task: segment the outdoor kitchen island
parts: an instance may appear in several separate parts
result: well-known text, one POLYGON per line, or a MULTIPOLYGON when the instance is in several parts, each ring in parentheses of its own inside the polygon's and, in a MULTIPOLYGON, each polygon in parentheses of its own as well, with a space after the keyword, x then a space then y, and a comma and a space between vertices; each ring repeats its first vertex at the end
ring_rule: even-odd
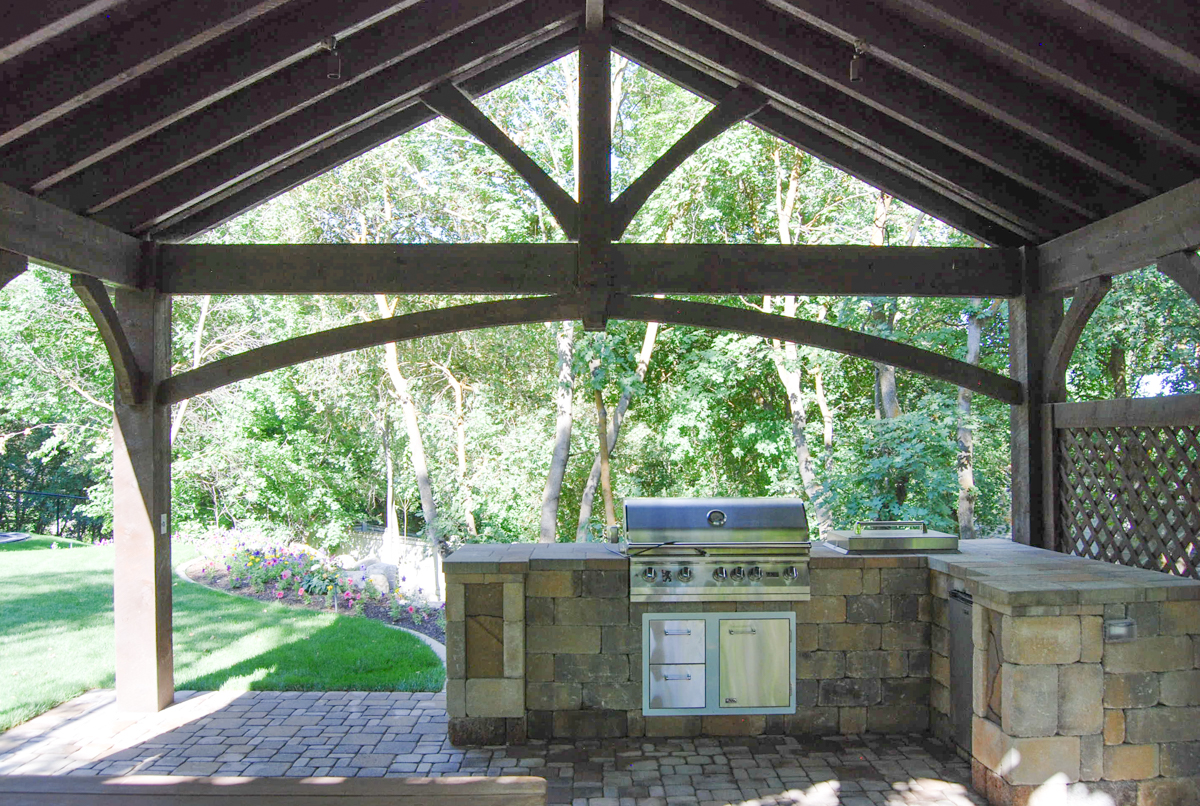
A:
POLYGON ((953 734, 950 615, 953 589, 972 595, 970 739, 974 786, 996 804, 1059 773, 1124 796, 1117 803, 1197 803, 1200 795, 1200 582, 1041 550, 1004 540, 963 541, 956 554, 845 555, 814 541, 810 556, 811 600, 794 602, 630 603, 629 560, 608 544, 482 544, 463 547, 447 558, 447 695, 451 740, 456 744, 514 744, 563 738, 837 734, 927 732, 951 742, 953 734), (754 612, 782 610, 795 613, 795 714, 643 716, 643 613, 754 612), (1105 640, 1105 629, 1136 623, 1136 641, 1105 640))

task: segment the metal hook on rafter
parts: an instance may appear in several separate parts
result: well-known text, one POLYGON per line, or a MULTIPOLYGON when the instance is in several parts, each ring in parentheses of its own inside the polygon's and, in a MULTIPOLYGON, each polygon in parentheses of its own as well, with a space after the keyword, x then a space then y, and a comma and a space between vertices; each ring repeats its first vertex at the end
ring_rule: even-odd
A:
POLYGON ((323 50, 327 51, 326 64, 326 77, 331 80, 341 80, 342 74, 342 62, 341 57, 338 51, 338 42, 335 36, 331 36, 321 40, 320 45, 323 50))
POLYGON ((855 52, 851 59, 849 73, 851 82, 861 82, 865 66, 866 44, 863 40, 855 40, 854 45, 855 52))

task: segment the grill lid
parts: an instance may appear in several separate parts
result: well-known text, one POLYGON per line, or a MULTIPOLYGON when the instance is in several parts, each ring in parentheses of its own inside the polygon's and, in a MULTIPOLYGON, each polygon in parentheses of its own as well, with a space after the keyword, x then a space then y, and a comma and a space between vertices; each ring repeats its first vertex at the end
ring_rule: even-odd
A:
POLYGON ((804 503, 800 499, 778 498, 628 498, 625 502, 625 526, 628 539, 631 543, 669 540, 684 541, 742 542, 803 541, 808 538, 808 525, 804 503))

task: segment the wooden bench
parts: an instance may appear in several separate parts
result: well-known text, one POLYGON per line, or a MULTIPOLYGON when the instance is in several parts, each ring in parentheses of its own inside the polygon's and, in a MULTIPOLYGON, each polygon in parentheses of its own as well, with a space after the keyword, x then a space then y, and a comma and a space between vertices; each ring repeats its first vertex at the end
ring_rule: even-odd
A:
POLYGON ((545 806, 547 797, 546 779, 535 777, 353 778, 262 778, 158 776, 83 777, 55 776, 0 776, 0 802, 6 806, 226 806, 329 806, 342 803, 352 806, 418 806, 545 806))

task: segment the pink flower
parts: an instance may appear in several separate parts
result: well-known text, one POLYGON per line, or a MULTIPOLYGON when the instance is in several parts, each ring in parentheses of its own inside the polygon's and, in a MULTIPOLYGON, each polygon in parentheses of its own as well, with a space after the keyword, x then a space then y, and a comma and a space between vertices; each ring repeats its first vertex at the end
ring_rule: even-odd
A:
POLYGON ((292 575, 290 570, 284 570, 281 574, 281 578, 284 580, 290 579, 291 575, 292 575))
POLYGON ((415 612, 415 607, 413 606, 408 606, 408 611, 410 614, 415 612))
POLYGON ((280 599, 284 598, 285 594, 283 591, 277 591, 276 595, 278 599, 280 599))

